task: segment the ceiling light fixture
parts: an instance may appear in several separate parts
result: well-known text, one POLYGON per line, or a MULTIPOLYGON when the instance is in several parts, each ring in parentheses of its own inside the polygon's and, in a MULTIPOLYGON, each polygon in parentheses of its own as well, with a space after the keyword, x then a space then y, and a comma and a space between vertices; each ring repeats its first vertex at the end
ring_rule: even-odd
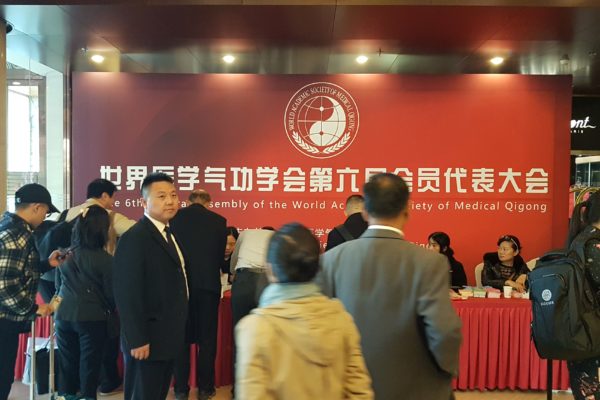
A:
POLYGON ((95 54, 90 57, 90 58, 93 62, 98 64, 102 63, 105 59, 105 57, 99 54, 95 54))
POLYGON ((21 84, 21 82, 15 81, 14 80, 11 84, 14 86, 20 86, 21 84))
POLYGON ((502 57, 496 56, 498 57, 492 57, 494 58, 490 59, 490 63, 497 66, 503 63, 504 62, 504 58, 502 57))
POLYGON ((356 58, 356 62, 360 64, 364 64, 368 61, 368 57, 364 55, 360 55, 356 58))
POLYGON ((235 57, 233 55, 229 54, 223 56, 222 60, 226 63, 228 64, 232 64, 235 60, 235 57))

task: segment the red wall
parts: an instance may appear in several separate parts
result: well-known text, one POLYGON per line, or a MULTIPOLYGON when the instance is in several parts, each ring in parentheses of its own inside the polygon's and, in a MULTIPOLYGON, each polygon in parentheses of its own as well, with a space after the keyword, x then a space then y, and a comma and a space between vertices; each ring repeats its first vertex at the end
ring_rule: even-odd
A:
POLYGON ((324 239, 327 230, 344 220, 342 210, 334 207, 351 194, 350 178, 353 174, 360 189, 370 168, 381 168, 392 172, 402 167, 413 174, 411 219, 405 229, 407 239, 424 244, 430 232, 440 230, 450 234, 457 259, 463 262, 473 283, 473 269, 485 251, 495 251, 497 237, 508 233, 518 235, 524 247, 523 256, 527 261, 552 247, 561 247, 567 227, 571 82, 569 77, 494 75, 423 76, 374 75, 286 76, 234 75, 177 75, 84 73, 73 76, 73 157, 74 203, 84 201, 87 182, 102 175, 120 184, 118 210, 134 218, 142 216, 142 208, 129 205, 139 199, 139 178, 155 167, 172 167, 182 201, 189 195, 189 171, 198 170, 196 187, 208 189, 215 202, 245 202, 247 209, 231 205, 214 209, 240 228, 282 224, 294 220, 303 222, 324 239), (339 139, 321 143, 318 136, 303 135, 315 122, 333 116, 338 121, 346 117, 339 139), (305 175, 305 190, 293 193, 285 190, 288 169, 305 175), (491 192, 477 191, 473 186, 479 169, 491 169, 491 192), (439 169, 439 192, 424 188, 427 168, 439 169), (236 172, 245 166, 253 179, 251 189, 236 172), (508 170, 517 173, 514 184, 501 191, 508 170), (317 204, 317 209, 294 209, 294 200, 317 204), (466 204, 499 208, 495 210, 467 209, 466 204), (451 177, 449 187, 445 173, 449 170, 460 178, 451 177), (225 190, 221 190, 220 172, 225 174, 225 190), (345 188, 338 192, 340 177, 345 177, 345 188), (275 202, 287 205, 287 209, 275 208, 275 202), (344 174, 339 169, 359 170, 344 174), (278 182, 269 185, 269 176, 278 182), (206 174, 207 167, 218 169, 206 174), (311 170, 315 184, 311 188, 311 170))

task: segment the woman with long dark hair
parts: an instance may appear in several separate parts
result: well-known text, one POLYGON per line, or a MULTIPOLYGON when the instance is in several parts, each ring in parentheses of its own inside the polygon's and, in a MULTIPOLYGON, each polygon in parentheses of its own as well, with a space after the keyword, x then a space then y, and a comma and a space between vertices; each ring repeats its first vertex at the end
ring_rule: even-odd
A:
MULTIPOLYGON (((598 301, 600 301, 600 192, 595 192, 585 201, 575 206, 570 223, 568 242, 569 247, 576 241, 580 243, 585 243, 584 249, 586 273, 590 284, 596 295, 598 301)), ((600 369, 600 358, 593 358, 584 360, 567 362, 570 378, 570 384, 575 400, 589 400, 600 399, 600 385, 598 376, 600 369)))
POLYGON ((104 208, 95 205, 84 209, 74 225, 72 236, 72 246, 68 257, 56 275, 56 284, 58 296, 62 299, 60 306, 55 313, 60 375, 58 387, 60 395, 67 399, 95 399, 99 381, 104 343, 108 337, 107 326, 107 319, 114 310, 114 298, 112 288, 112 256, 105 251, 110 223, 108 213, 104 208), (77 395, 79 388, 82 395, 77 395))
POLYGON ((449 269, 451 286, 456 287, 461 287, 467 285, 467 280, 463 265, 454 258, 454 251, 450 246, 450 237, 445 232, 435 232, 429 235, 428 240, 427 248, 437 252, 446 256, 449 262, 450 270, 449 269))

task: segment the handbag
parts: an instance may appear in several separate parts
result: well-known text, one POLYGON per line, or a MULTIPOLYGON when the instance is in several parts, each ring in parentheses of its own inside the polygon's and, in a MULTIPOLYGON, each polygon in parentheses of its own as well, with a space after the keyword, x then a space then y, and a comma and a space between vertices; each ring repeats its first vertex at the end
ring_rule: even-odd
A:
POLYGON ((95 293, 101 302, 105 310, 106 320, 107 334, 108 338, 117 338, 120 334, 120 323, 119 316, 113 308, 101 289, 98 285, 96 281, 91 278, 86 272, 79 267, 73 257, 71 260, 77 271, 83 274, 88 280, 91 284, 92 289, 95 293))

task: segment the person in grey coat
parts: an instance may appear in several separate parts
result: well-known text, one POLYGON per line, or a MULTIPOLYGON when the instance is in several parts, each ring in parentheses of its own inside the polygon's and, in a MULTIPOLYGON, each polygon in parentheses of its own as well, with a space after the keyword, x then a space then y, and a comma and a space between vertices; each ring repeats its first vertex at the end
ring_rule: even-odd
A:
POLYGON ((358 239, 344 243, 322 255, 322 270, 319 280, 325 294, 340 299, 347 310, 353 317, 361 335, 361 343, 368 370, 371 374, 376 400, 447 400, 452 398, 451 379, 457 374, 459 351, 461 343, 461 322, 452 306, 448 295, 449 285, 447 274, 449 266, 446 258, 404 240, 403 229, 408 217, 407 209, 409 197, 408 187, 401 177, 391 174, 376 174, 364 186, 365 206, 369 227, 358 239))

